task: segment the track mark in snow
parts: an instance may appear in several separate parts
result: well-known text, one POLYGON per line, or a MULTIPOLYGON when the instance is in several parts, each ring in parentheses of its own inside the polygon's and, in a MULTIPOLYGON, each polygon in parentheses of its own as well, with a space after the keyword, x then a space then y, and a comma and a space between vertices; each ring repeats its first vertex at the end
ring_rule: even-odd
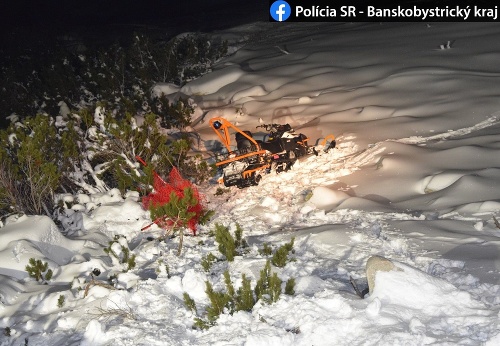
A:
POLYGON ((405 138, 397 139, 388 139, 388 141, 396 142, 406 144, 422 144, 431 141, 444 140, 465 135, 469 134, 476 131, 492 126, 498 123, 498 118, 500 115, 499 111, 492 116, 485 120, 473 126, 459 129, 455 130, 450 130, 447 132, 434 135, 426 137, 422 136, 413 136, 405 138))

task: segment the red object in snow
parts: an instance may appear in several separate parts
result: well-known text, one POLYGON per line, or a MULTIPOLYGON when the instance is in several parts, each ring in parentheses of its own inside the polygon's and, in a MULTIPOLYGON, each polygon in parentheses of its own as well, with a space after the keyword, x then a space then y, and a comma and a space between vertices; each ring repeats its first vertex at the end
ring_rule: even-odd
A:
MULTIPOLYGON (((186 226, 192 231, 193 235, 196 235, 196 227, 203 210, 202 200, 197 189, 189 180, 182 178, 178 170, 174 167, 171 171, 167 180, 162 179, 158 174, 154 173, 154 181, 153 183, 154 191, 142 198, 143 207, 148 210, 150 206, 158 206, 169 203, 171 194, 173 191, 181 200, 184 196, 184 190, 187 188, 191 188, 194 196, 198 203, 188 208, 188 212, 194 212, 195 214, 188 222, 186 226)), ((180 220, 178 220, 165 216, 152 221, 162 228, 169 229, 177 225, 180 220)), ((149 228, 150 224, 142 229, 143 230, 149 228)))

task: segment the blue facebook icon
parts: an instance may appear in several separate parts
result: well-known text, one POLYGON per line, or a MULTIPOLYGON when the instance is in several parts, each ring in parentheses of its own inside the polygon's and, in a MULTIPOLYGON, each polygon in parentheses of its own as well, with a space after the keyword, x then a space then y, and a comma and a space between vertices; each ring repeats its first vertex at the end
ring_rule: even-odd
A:
POLYGON ((290 16, 291 12, 291 8, 289 4, 285 1, 278 0, 280 1, 276 1, 271 5, 270 10, 271 17, 275 20, 280 22, 282 21, 286 21, 290 16))

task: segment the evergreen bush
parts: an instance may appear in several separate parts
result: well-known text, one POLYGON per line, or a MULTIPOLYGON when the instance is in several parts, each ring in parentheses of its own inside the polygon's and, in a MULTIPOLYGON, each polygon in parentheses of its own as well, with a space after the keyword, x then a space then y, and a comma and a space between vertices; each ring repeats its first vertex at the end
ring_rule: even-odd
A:
POLYGON ((59 104, 62 100, 71 108, 79 108, 82 104, 93 107, 99 100, 108 100, 110 109, 119 113, 126 111, 139 112, 150 109, 152 97, 151 89, 154 84, 160 82, 174 83, 180 85, 209 71, 211 66, 227 53, 227 42, 199 33, 173 38, 167 41, 163 39, 153 39, 141 33, 132 33, 129 44, 87 45, 85 51, 76 49, 56 40, 40 45, 34 42, 24 48, 17 44, 18 51, 3 52, 0 73, 0 111, 4 114, 18 113, 23 117, 42 112, 54 114, 59 110, 59 104), (23 63, 19 64, 21 58, 23 63))
POLYGON ((202 257, 201 261, 201 265, 205 272, 209 272, 212 266, 217 260, 217 258, 211 253, 210 253, 205 256, 202 257))
POLYGON ((254 291, 257 299, 261 299, 265 302, 269 304, 276 302, 279 298, 281 293, 281 286, 282 282, 277 275, 277 273, 271 273, 271 264, 268 259, 264 268, 260 272, 260 277, 256 284, 254 291))
POLYGON ((235 247, 240 249, 249 247, 246 241, 243 237, 243 228, 238 224, 240 223, 236 223, 235 235, 234 239, 235 237, 234 244, 235 242, 235 247))
MULTIPOLYGON (((226 270, 223 274, 226 291, 214 291, 212 284, 208 281, 206 281, 206 292, 210 302, 205 311, 206 318, 196 317, 194 327, 201 329, 206 329, 214 325, 221 314, 225 312, 232 314, 237 311, 251 311, 256 302, 251 287, 250 279, 249 281, 243 273, 241 287, 236 291, 230 277, 229 271, 226 270)), ((190 301, 189 295, 185 292, 184 301, 186 306, 190 311, 197 312, 195 307, 193 311, 194 301, 190 301)))
POLYGON ((195 314, 197 313, 196 303, 195 302, 186 291, 183 294, 183 300, 186 307, 195 314))
POLYGON ((60 308, 64 307, 65 301, 65 297, 64 295, 60 295, 57 302, 57 307, 60 308))
POLYGON ((229 262, 234 261, 234 257, 238 254, 236 250, 236 245, 235 240, 231 234, 228 227, 224 226, 220 224, 215 224, 215 239, 219 245, 218 246, 220 253, 224 255, 229 262))
POLYGON ((212 216, 214 212, 206 209, 201 205, 200 196, 196 194, 191 186, 184 188, 181 196, 175 191, 171 191, 168 200, 164 202, 158 202, 154 200, 154 196, 148 204, 148 207, 152 220, 161 227, 167 230, 167 234, 171 234, 178 233, 179 237, 178 255, 180 255, 182 249, 184 229, 190 228, 195 235, 196 225, 205 225, 212 216))
POLYGON ((108 242, 108 247, 104 248, 104 252, 117 260, 119 264, 124 265, 123 271, 126 272, 134 268, 135 268, 136 264, 135 259, 137 258, 135 254, 130 255, 130 250, 126 241, 125 237, 121 235, 116 235, 113 240, 108 242), (119 251, 114 250, 119 248, 119 251))
POLYGON ((62 137, 52 118, 42 115, 27 118, 21 123, 11 124, 7 130, 0 130, 0 209, 21 212, 28 214, 39 214, 51 215, 54 208, 53 193, 65 185, 65 172, 71 165, 72 156, 70 158, 71 145, 64 150, 60 150, 63 146, 62 137))
MULTIPOLYGON (((243 273, 240 286, 237 291, 235 289, 228 270, 223 273, 225 287, 225 291, 215 291, 211 283, 206 280, 206 293, 211 304, 206 308, 204 319, 196 316, 194 326, 195 328, 206 329, 214 325, 221 314, 225 312, 232 314, 238 311, 244 311, 251 312, 257 301, 260 299, 265 303, 270 304, 276 302, 280 297, 282 290, 282 280, 278 278, 277 273, 271 273, 271 261, 267 260, 264 268, 261 270, 259 278, 253 291, 251 285, 251 281, 243 273)), ((187 308, 195 313, 197 312, 194 302, 186 292, 184 295, 184 302, 187 308)), ((291 278, 286 282, 285 289, 285 293, 290 295, 294 294, 295 279, 291 278)))
POLYGON ((158 116, 152 113, 146 114, 141 124, 137 125, 136 119, 127 113, 119 117, 99 105, 93 115, 89 109, 83 109, 78 113, 66 115, 66 120, 56 119, 46 115, 30 117, 12 124, 6 130, 0 130, 0 208, 4 213, 21 212, 28 214, 44 214, 52 216, 58 201, 53 200, 55 193, 84 191, 88 193, 104 192, 117 187, 123 192, 130 190, 138 190, 144 194, 150 192, 153 183, 154 171, 170 171, 173 165, 177 165, 188 174, 191 180, 200 183, 212 175, 213 167, 197 157, 189 157, 191 142, 186 138, 171 140, 163 134, 158 124, 158 116), (150 164, 141 170, 136 160, 137 155, 150 164))
POLYGON ((287 280, 285 287, 285 294, 290 295, 294 295, 295 293, 295 279, 293 278, 289 278, 291 279, 287 280))
POLYGON ((228 227, 215 223, 215 239, 218 244, 218 248, 220 253, 224 255, 229 262, 234 261, 234 257, 243 254, 243 249, 249 247, 246 241, 243 237, 243 230, 241 226, 237 223, 235 232, 234 233, 234 238, 228 227))
POLYGON ((227 293, 214 291, 213 287, 209 281, 206 281, 206 293, 209 299, 210 304, 206 309, 207 322, 211 325, 214 325, 219 316, 224 312, 224 310, 231 301, 231 296, 227 293))
POLYGON ((292 238, 290 242, 283 245, 276 250, 272 257, 271 261, 274 266, 279 267, 281 268, 285 266, 288 261, 288 256, 291 251, 293 251, 294 240, 296 239, 292 238))
POLYGON ((238 290, 237 294, 237 298, 235 304, 236 311, 246 311, 250 312, 255 304, 256 303, 253 292, 251 288, 251 280, 246 277, 245 274, 242 274, 242 282, 241 286, 238 290))
POLYGON ((53 272, 52 270, 48 268, 48 264, 47 262, 43 262, 39 259, 37 260, 34 258, 30 258, 29 263, 25 268, 28 273, 29 276, 33 278, 37 281, 41 281, 45 282, 50 280, 52 278, 53 272))
POLYGON ((273 251, 271 246, 267 242, 263 244, 263 248, 261 249, 259 249, 259 253, 263 256, 269 256, 273 254, 273 251))

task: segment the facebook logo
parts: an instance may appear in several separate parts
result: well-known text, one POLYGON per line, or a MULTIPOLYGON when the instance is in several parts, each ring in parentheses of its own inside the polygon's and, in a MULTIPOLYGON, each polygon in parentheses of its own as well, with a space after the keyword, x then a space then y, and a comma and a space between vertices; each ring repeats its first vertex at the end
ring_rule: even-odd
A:
POLYGON ((289 4, 285 1, 279 0, 280 1, 276 1, 271 5, 270 10, 270 14, 273 19, 280 22, 285 21, 290 17, 291 12, 291 8, 289 4))

